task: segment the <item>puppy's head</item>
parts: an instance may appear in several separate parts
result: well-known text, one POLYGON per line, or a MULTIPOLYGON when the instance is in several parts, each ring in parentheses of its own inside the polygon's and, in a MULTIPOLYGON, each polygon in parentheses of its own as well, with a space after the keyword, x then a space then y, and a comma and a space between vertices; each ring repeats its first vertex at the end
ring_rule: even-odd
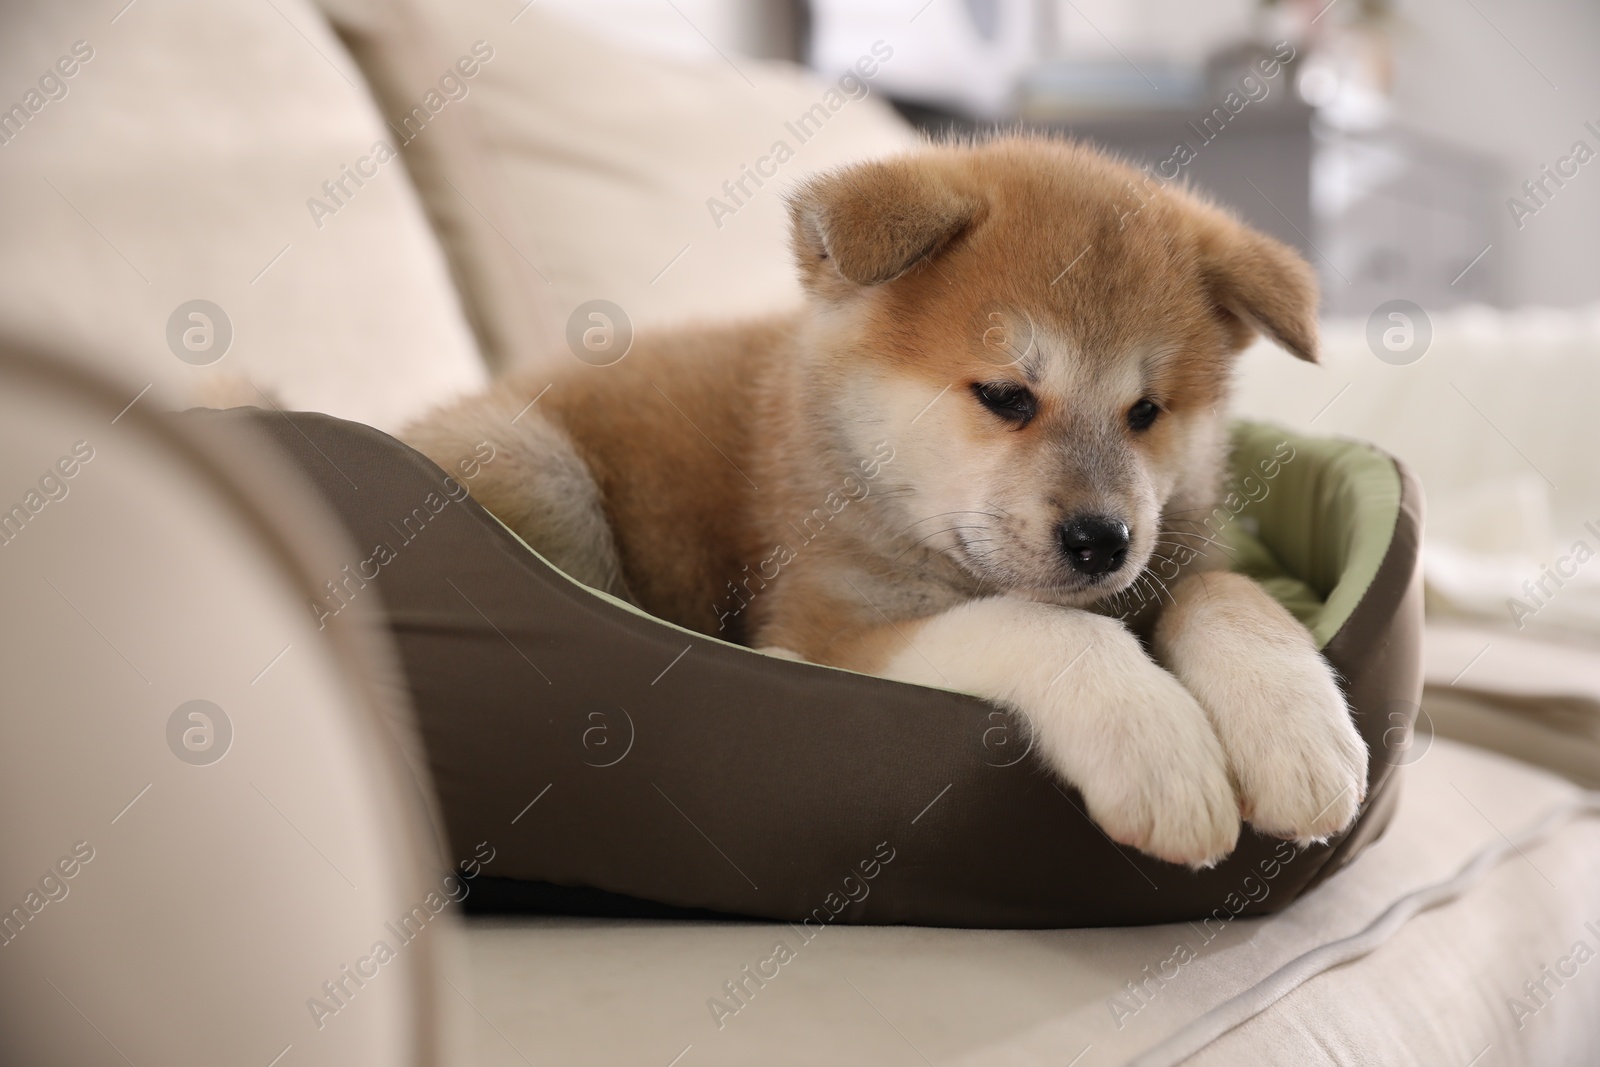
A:
POLYGON ((932 547, 985 586, 1060 603, 1084 605, 1126 589, 1156 555, 1195 541, 1198 521, 1214 502, 1226 448, 1224 414, 1233 359, 1258 330, 1301 359, 1316 359, 1316 287, 1311 269, 1296 253, 1182 190, 1164 186, 1085 147, 1056 141, 1010 138, 970 147, 934 147, 904 158, 860 165, 813 180, 791 199, 792 234, 800 275, 812 307, 801 379, 820 432, 847 456, 866 455, 885 438, 895 447, 893 481, 904 490, 884 498, 883 537, 932 547))

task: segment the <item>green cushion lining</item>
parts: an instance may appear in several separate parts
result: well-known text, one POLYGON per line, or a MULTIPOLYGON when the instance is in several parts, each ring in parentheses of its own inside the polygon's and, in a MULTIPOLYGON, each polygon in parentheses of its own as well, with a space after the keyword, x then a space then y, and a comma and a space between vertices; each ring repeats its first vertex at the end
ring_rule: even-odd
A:
POLYGON ((1299 435, 1269 424, 1240 422, 1233 427, 1232 481, 1217 520, 1232 568, 1257 580, 1311 631, 1319 648, 1325 647, 1347 620, 1371 586, 1390 547, 1400 510, 1401 478, 1393 459, 1357 441, 1299 435), (1235 521, 1221 520, 1238 508, 1235 521))

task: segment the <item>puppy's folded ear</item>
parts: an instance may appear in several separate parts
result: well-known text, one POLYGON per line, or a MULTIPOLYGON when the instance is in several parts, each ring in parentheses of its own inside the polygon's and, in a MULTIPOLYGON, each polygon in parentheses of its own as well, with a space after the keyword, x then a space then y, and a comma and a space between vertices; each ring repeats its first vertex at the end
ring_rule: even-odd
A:
POLYGON ((791 233, 803 286, 819 294, 836 293, 842 282, 860 286, 878 285, 893 280, 923 260, 933 257, 976 218, 981 202, 950 187, 925 165, 899 159, 854 165, 810 180, 790 197, 791 233))
POLYGON ((1218 304, 1251 328, 1260 331, 1296 357, 1313 363, 1318 361, 1318 285, 1314 271, 1304 258, 1285 244, 1218 214, 1202 238, 1205 270, 1218 304))

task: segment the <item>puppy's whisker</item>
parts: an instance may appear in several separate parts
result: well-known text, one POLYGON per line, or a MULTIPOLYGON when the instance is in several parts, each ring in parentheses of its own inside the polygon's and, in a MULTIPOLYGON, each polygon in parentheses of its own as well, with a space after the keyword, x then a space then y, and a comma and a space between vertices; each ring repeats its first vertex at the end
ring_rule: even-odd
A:
POLYGON ((896 562, 908 552, 922 544, 929 539, 953 532, 960 529, 987 529, 987 527, 976 525, 967 525, 965 526, 954 526, 936 531, 919 538, 899 553, 891 562, 896 562))
MULTIPOLYGON (((1206 544, 1212 545, 1226 552, 1233 553, 1237 552, 1236 548, 1216 539, 1204 537, 1197 534, 1182 533, 1174 531, 1160 531, 1168 536, 1182 538, 1192 538, 1206 544)), ((1192 548, 1192 546, 1184 544, 1180 547, 1192 548)), ((1157 543, 1174 543, 1157 541, 1157 543)))
POLYGON ((975 511, 961 511, 957 510, 938 514, 915 520, 904 528, 901 533, 908 533, 914 526, 937 519, 961 515, 982 515, 986 517, 995 518, 1000 518, 987 512, 975 511))
POLYGON ((1192 538, 1204 540, 1216 540, 1201 531, 1178 530, 1163 527, 1158 529, 1158 533, 1166 536, 1192 538))
MULTIPOLYGON (((1180 549, 1194 554, 1199 551, 1194 545, 1182 542, 1163 540, 1157 539, 1153 544, 1169 546, 1174 549, 1180 549)), ((1159 551, 1158 555, 1165 559, 1176 562, 1171 554, 1159 551)), ((1233 551, 1229 546, 1219 544, 1218 547, 1226 551, 1233 551)))

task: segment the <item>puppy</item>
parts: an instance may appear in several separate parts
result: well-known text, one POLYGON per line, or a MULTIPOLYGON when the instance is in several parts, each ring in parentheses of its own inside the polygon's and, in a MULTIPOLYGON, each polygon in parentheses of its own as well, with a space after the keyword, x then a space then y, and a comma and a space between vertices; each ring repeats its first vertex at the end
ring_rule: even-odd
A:
POLYGON ((1366 753, 1331 671, 1300 624, 1253 581, 1227 571, 1198 521, 1216 505, 1229 442, 1224 413, 1235 356, 1259 330, 1301 360, 1317 359, 1315 278, 1299 255, 1179 188, 1156 188, 1139 173, 1079 144, 1012 136, 974 145, 934 146, 815 178, 791 197, 792 243, 807 306, 790 316, 640 339, 621 363, 597 368, 573 361, 531 409, 548 376, 515 378, 429 416, 406 435, 418 449, 446 466, 487 437, 502 455, 471 487, 475 497, 567 573, 684 627, 813 661, 976 694, 1022 713, 1043 760, 1082 793, 1091 815, 1113 839, 1171 862, 1209 866, 1234 848, 1243 817, 1264 833, 1309 842, 1348 826, 1366 792, 1366 753))

